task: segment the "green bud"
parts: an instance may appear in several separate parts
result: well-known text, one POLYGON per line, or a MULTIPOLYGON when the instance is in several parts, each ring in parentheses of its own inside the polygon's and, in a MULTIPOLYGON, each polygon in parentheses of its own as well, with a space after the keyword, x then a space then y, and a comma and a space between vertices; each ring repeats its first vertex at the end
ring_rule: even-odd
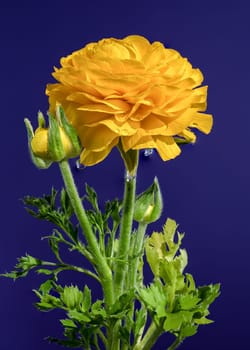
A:
POLYGON ((70 309, 78 309, 83 299, 83 293, 79 290, 77 286, 70 285, 72 286, 65 286, 63 291, 61 294, 61 299, 66 306, 70 309))
POLYGON ((51 161, 42 157, 42 158, 37 155, 34 154, 31 145, 31 143, 34 137, 34 133, 33 128, 29 120, 30 119, 25 118, 24 120, 27 132, 28 142, 29 154, 30 152, 31 159, 35 166, 40 169, 47 169, 52 163, 51 161))
POLYGON ((54 162, 59 162, 65 159, 73 158, 79 155, 81 151, 81 145, 76 131, 70 123, 69 123, 61 106, 57 104, 56 111, 56 118, 48 114, 49 126, 47 129, 43 114, 39 110, 38 117, 38 128, 34 131, 30 122, 26 117, 25 122, 27 131, 29 148, 31 156, 33 162, 38 168, 43 169, 47 168, 54 162))
POLYGON ((162 197, 158 181, 159 180, 155 177, 153 184, 144 192, 138 196, 137 197, 135 203, 134 216, 134 220, 139 222, 150 223, 154 222, 159 219, 160 216, 162 211, 163 206, 162 197))

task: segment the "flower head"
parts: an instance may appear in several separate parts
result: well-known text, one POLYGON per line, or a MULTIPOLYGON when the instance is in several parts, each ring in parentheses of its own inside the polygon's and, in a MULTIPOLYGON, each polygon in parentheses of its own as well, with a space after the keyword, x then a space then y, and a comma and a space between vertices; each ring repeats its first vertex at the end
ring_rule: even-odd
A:
POLYGON ((177 139, 183 139, 189 142, 195 142, 195 135, 189 128, 196 128, 205 133, 209 133, 212 126, 212 116, 201 112, 206 111, 207 86, 200 86, 203 80, 203 75, 199 69, 194 69, 187 59, 183 57, 175 50, 166 48, 159 42, 150 43, 147 39, 141 36, 132 35, 120 40, 112 38, 89 44, 68 56, 61 59, 61 68, 55 68, 53 75, 58 82, 54 84, 48 84, 46 92, 49 97, 50 107, 53 111, 57 102, 62 105, 69 120, 76 129, 82 144, 81 163, 88 165, 93 165, 103 160, 110 152, 113 147, 121 144, 124 151, 152 148, 156 149, 164 161, 174 158, 180 154, 180 149, 177 143, 177 139))

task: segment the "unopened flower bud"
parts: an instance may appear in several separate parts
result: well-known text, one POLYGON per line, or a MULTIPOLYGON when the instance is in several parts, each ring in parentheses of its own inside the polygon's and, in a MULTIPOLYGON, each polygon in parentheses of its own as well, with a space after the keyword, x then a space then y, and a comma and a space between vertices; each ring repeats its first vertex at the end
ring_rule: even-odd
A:
POLYGON ((161 214, 163 206, 162 197, 159 185, 157 178, 155 178, 153 184, 144 192, 137 197, 135 203, 134 216, 134 220, 139 222, 150 223, 154 222, 154 221, 158 220, 161 214))
MULTIPOLYGON (((26 117, 24 121, 26 127, 28 139, 28 145, 31 158, 33 163, 40 169, 47 169, 52 163, 51 161, 43 157, 39 157, 39 156, 34 154, 31 145, 31 143, 34 138, 34 133, 33 128, 30 122, 26 117)), ((46 144, 45 140, 43 140, 47 138, 47 132, 42 132, 43 128, 38 128, 37 130, 41 129, 41 133, 39 139, 42 141, 38 142, 37 148, 40 148, 40 152, 44 152, 44 144, 46 144)))
POLYGON ((70 309, 74 309, 79 307, 79 306, 82 301, 83 297, 83 293, 79 290, 77 286, 72 286, 65 286, 63 291, 61 294, 61 299, 66 306, 70 309))
POLYGON ((53 162, 59 162, 65 159, 73 158, 79 155, 81 150, 81 146, 75 129, 68 122, 61 106, 58 105, 56 111, 56 117, 49 115, 49 127, 46 129, 45 120, 41 112, 38 113, 38 125, 39 125, 34 134, 32 126, 28 119, 25 119, 25 124, 27 129, 29 142, 29 146, 32 159, 35 165, 40 168, 46 168, 53 162))

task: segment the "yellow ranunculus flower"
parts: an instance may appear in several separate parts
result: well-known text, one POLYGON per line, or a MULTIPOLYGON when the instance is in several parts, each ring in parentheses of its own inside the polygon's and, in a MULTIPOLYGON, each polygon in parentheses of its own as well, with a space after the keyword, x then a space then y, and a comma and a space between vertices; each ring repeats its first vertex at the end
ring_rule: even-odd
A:
POLYGON ((212 115, 200 113, 206 111, 207 86, 200 86, 203 80, 203 75, 199 69, 194 69, 187 59, 182 57, 176 50, 166 48, 159 42, 150 43, 147 39, 141 36, 132 35, 120 40, 112 38, 89 44, 68 56, 61 59, 61 68, 55 70, 53 74, 58 83, 54 84, 48 84, 46 92, 49 97, 51 112, 58 101, 62 105, 69 120, 76 129, 84 149, 81 155, 81 162, 86 165, 93 165, 103 160, 120 140, 124 151, 148 148, 155 148, 164 161, 174 158, 180 154, 180 149, 175 140, 175 135, 194 143, 195 135, 189 128, 196 128, 205 133, 209 133, 212 126, 212 115))

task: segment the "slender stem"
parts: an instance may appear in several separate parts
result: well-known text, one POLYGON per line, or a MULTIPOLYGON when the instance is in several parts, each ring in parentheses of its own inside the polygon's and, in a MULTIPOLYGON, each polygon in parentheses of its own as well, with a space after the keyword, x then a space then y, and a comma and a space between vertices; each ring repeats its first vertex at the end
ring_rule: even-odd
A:
POLYGON ((131 289, 136 287, 137 279, 137 274, 138 270, 139 260, 143 254, 143 246, 145 234, 147 226, 147 224, 143 222, 140 222, 138 226, 138 231, 137 229, 135 240, 133 252, 130 269, 130 285, 131 289))
POLYGON ((162 332, 162 331, 161 327, 157 327, 155 323, 153 322, 152 322, 147 331, 141 342, 136 344, 134 348, 134 350, 151 350, 152 348, 152 347, 162 332))
POLYGON ((107 346, 107 340, 103 333, 101 329, 99 329, 98 328, 97 333, 105 346, 106 348, 107 346))
POLYGON ((177 338, 176 338, 174 342, 169 346, 167 350, 173 350, 177 349, 180 344, 182 343, 183 339, 177 338))
POLYGON ((101 280, 104 293, 105 302, 110 306, 113 302, 112 274, 105 258, 101 254, 97 239, 95 235, 92 230, 91 226, 80 198, 67 160, 62 160, 59 164, 62 175, 66 188, 68 194, 71 201, 72 206, 78 219, 85 236, 91 252, 94 258, 95 263, 95 267, 99 275, 101 280))
POLYGON ((125 180, 125 186, 123 206, 123 211, 120 228, 120 233, 118 249, 114 267, 114 291, 117 298, 120 296, 124 288, 124 281, 127 273, 128 267, 128 257, 132 228, 134 208, 135 196, 136 181, 136 177, 132 177, 125 180))

